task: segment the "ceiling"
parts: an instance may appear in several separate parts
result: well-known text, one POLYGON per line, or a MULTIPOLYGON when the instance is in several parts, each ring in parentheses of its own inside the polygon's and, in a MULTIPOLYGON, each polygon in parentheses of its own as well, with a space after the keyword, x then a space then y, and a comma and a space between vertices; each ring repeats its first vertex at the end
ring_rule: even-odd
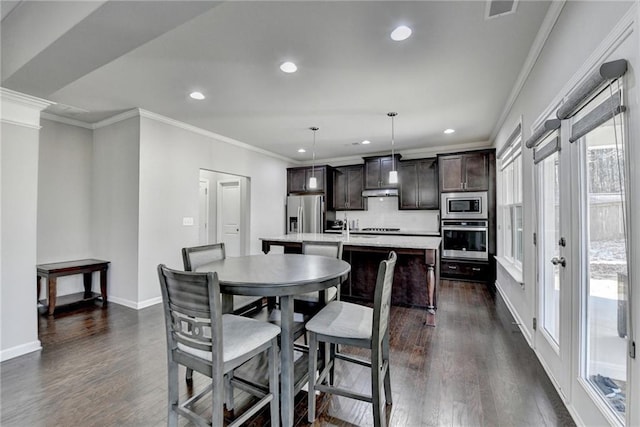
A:
POLYGON ((551 2, 520 0, 514 13, 486 19, 486 1, 236 1, 230 2, 182 1, 2 2, 2 87, 60 103, 50 108, 51 113, 91 124, 135 107, 150 111, 297 161, 310 161, 313 136, 308 127, 317 126, 316 159, 349 158, 390 151, 391 122, 386 113, 395 110, 395 147, 399 153, 477 144, 489 145, 502 120, 528 56, 551 2), (411 38, 401 42, 392 41, 388 34, 401 23, 414 29, 411 38), (291 75, 280 72, 279 65, 286 60, 296 62, 299 71, 291 75), (202 102, 191 99, 187 95, 196 89, 207 96, 202 102), (445 128, 455 128, 454 134, 443 134, 445 128), (357 144, 367 138, 371 145, 357 144), (303 146, 307 153, 296 152, 303 146))

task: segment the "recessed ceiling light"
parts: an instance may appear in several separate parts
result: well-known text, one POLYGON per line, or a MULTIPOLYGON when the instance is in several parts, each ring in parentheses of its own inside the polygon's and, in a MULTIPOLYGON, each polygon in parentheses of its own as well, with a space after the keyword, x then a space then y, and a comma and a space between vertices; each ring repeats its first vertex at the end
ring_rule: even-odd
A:
POLYGON ((399 26, 392 31, 390 35, 391 39, 395 41, 401 41, 405 40, 411 36, 412 32, 411 28, 408 27, 403 25, 399 26))
POLYGON ((199 100, 204 100, 205 98, 205 97, 201 92, 195 91, 189 95, 192 99, 199 100))
POLYGON ((366 145, 372 143, 368 140, 363 140, 361 143, 361 144, 366 145))
POLYGON ((292 62, 285 62, 280 65, 280 68, 283 72, 288 73, 293 73, 297 71, 297 65, 292 62))
POLYGON ((299 151, 297 152, 301 153, 305 153, 307 151, 303 148, 301 148, 297 150, 299 151))
POLYGON ((451 134, 455 132, 455 130, 450 128, 447 129, 443 131, 445 132, 443 133, 447 134, 451 134))

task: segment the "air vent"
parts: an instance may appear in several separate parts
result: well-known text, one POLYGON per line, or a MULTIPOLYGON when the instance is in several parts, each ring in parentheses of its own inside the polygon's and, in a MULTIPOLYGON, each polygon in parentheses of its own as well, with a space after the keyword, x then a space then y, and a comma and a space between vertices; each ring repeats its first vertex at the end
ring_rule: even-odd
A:
POLYGON ((506 15, 516 12, 517 0, 490 0, 487 2, 486 13, 486 19, 494 18, 500 16, 506 15))

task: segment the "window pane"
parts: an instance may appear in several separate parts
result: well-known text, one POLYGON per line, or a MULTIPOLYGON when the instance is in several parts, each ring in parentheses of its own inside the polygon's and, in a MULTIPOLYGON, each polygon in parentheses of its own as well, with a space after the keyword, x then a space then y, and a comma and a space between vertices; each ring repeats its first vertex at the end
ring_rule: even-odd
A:
POLYGON ((613 119, 584 136, 587 193, 583 195, 587 223, 585 241, 588 248, 584 288, 587 297, 586 318, 586 336, 583 342, 586 361, 584 375, 623 423, 627 404, 626 399, 626 343, 627 325, 626 320, 628 279, 624 229, 623 207, 624 189, 620 179, 619 170, 623 170, 623 153, 615 148, 613 119))
POLYGON ((554 343, 559 346, 559 315, 560 277, 559 266, 551 263, 552 258, 560 257, 557 243, 560 237, 559 229, 559 186, 558 165, 559 157, 557 152, 542 161, 539 165, 541 169, 541 185, 540 189, 541 213, 541 234, 540 238, 542 247, 541 280, 541 288, 543 295, 542 320, 542 328, 547 332, 554 343))
POLYGON ((503 256, 511 258, 512 256, 512 233, 511 214, 509 205, 503 208, 504 228, 504 236, 503 234, 504 249, 503 256))
POLYGON ((522 206, 517 204, 514 208, 515 215, 514 216, 514 256, 515 260, 521 263, 523 259, 523 225, 522 206))
POLYGON ((514 203, 522 203, 522 156, 518 156, 514 162, 514 203))

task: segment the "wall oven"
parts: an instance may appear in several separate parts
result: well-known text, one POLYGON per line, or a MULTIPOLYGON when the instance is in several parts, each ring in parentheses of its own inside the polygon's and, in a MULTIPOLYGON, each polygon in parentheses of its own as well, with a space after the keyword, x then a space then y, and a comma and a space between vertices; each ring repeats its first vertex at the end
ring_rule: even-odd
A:
POLYGON ((447 258, 477 260, 488 260, 488 221, 484 220, 443 220, 441 229, 442 235, 442 258, 447 258))
POLYGON ((441 213, 442 219, 488 219, 487 192, 457 192, 452 193, 441 193, 441 213))

